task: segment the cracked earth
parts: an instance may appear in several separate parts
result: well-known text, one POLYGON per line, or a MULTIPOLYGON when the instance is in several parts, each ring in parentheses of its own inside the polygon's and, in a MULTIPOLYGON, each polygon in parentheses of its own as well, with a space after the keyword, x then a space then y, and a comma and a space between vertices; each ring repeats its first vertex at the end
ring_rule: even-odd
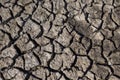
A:
POLYGON ((0 80, 120 80, 120 22, 120 0, 0 0, 0 80))

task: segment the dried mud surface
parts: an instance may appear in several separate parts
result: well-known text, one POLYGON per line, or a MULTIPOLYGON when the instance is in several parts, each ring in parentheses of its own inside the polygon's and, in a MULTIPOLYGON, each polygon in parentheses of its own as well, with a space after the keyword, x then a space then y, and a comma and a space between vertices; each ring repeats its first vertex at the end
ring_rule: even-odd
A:
POLYGON ((0 0, 0 80, 120 80, 120 22, 120 0, 0 0))

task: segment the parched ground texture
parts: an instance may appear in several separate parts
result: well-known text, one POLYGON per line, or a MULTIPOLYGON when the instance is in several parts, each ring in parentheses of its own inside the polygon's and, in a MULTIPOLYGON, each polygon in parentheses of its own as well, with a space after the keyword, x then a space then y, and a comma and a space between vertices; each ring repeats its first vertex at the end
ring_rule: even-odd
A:
POLYGON ((0 0, 0 80, 120 80, 120 22, 120 0, 0 0))

